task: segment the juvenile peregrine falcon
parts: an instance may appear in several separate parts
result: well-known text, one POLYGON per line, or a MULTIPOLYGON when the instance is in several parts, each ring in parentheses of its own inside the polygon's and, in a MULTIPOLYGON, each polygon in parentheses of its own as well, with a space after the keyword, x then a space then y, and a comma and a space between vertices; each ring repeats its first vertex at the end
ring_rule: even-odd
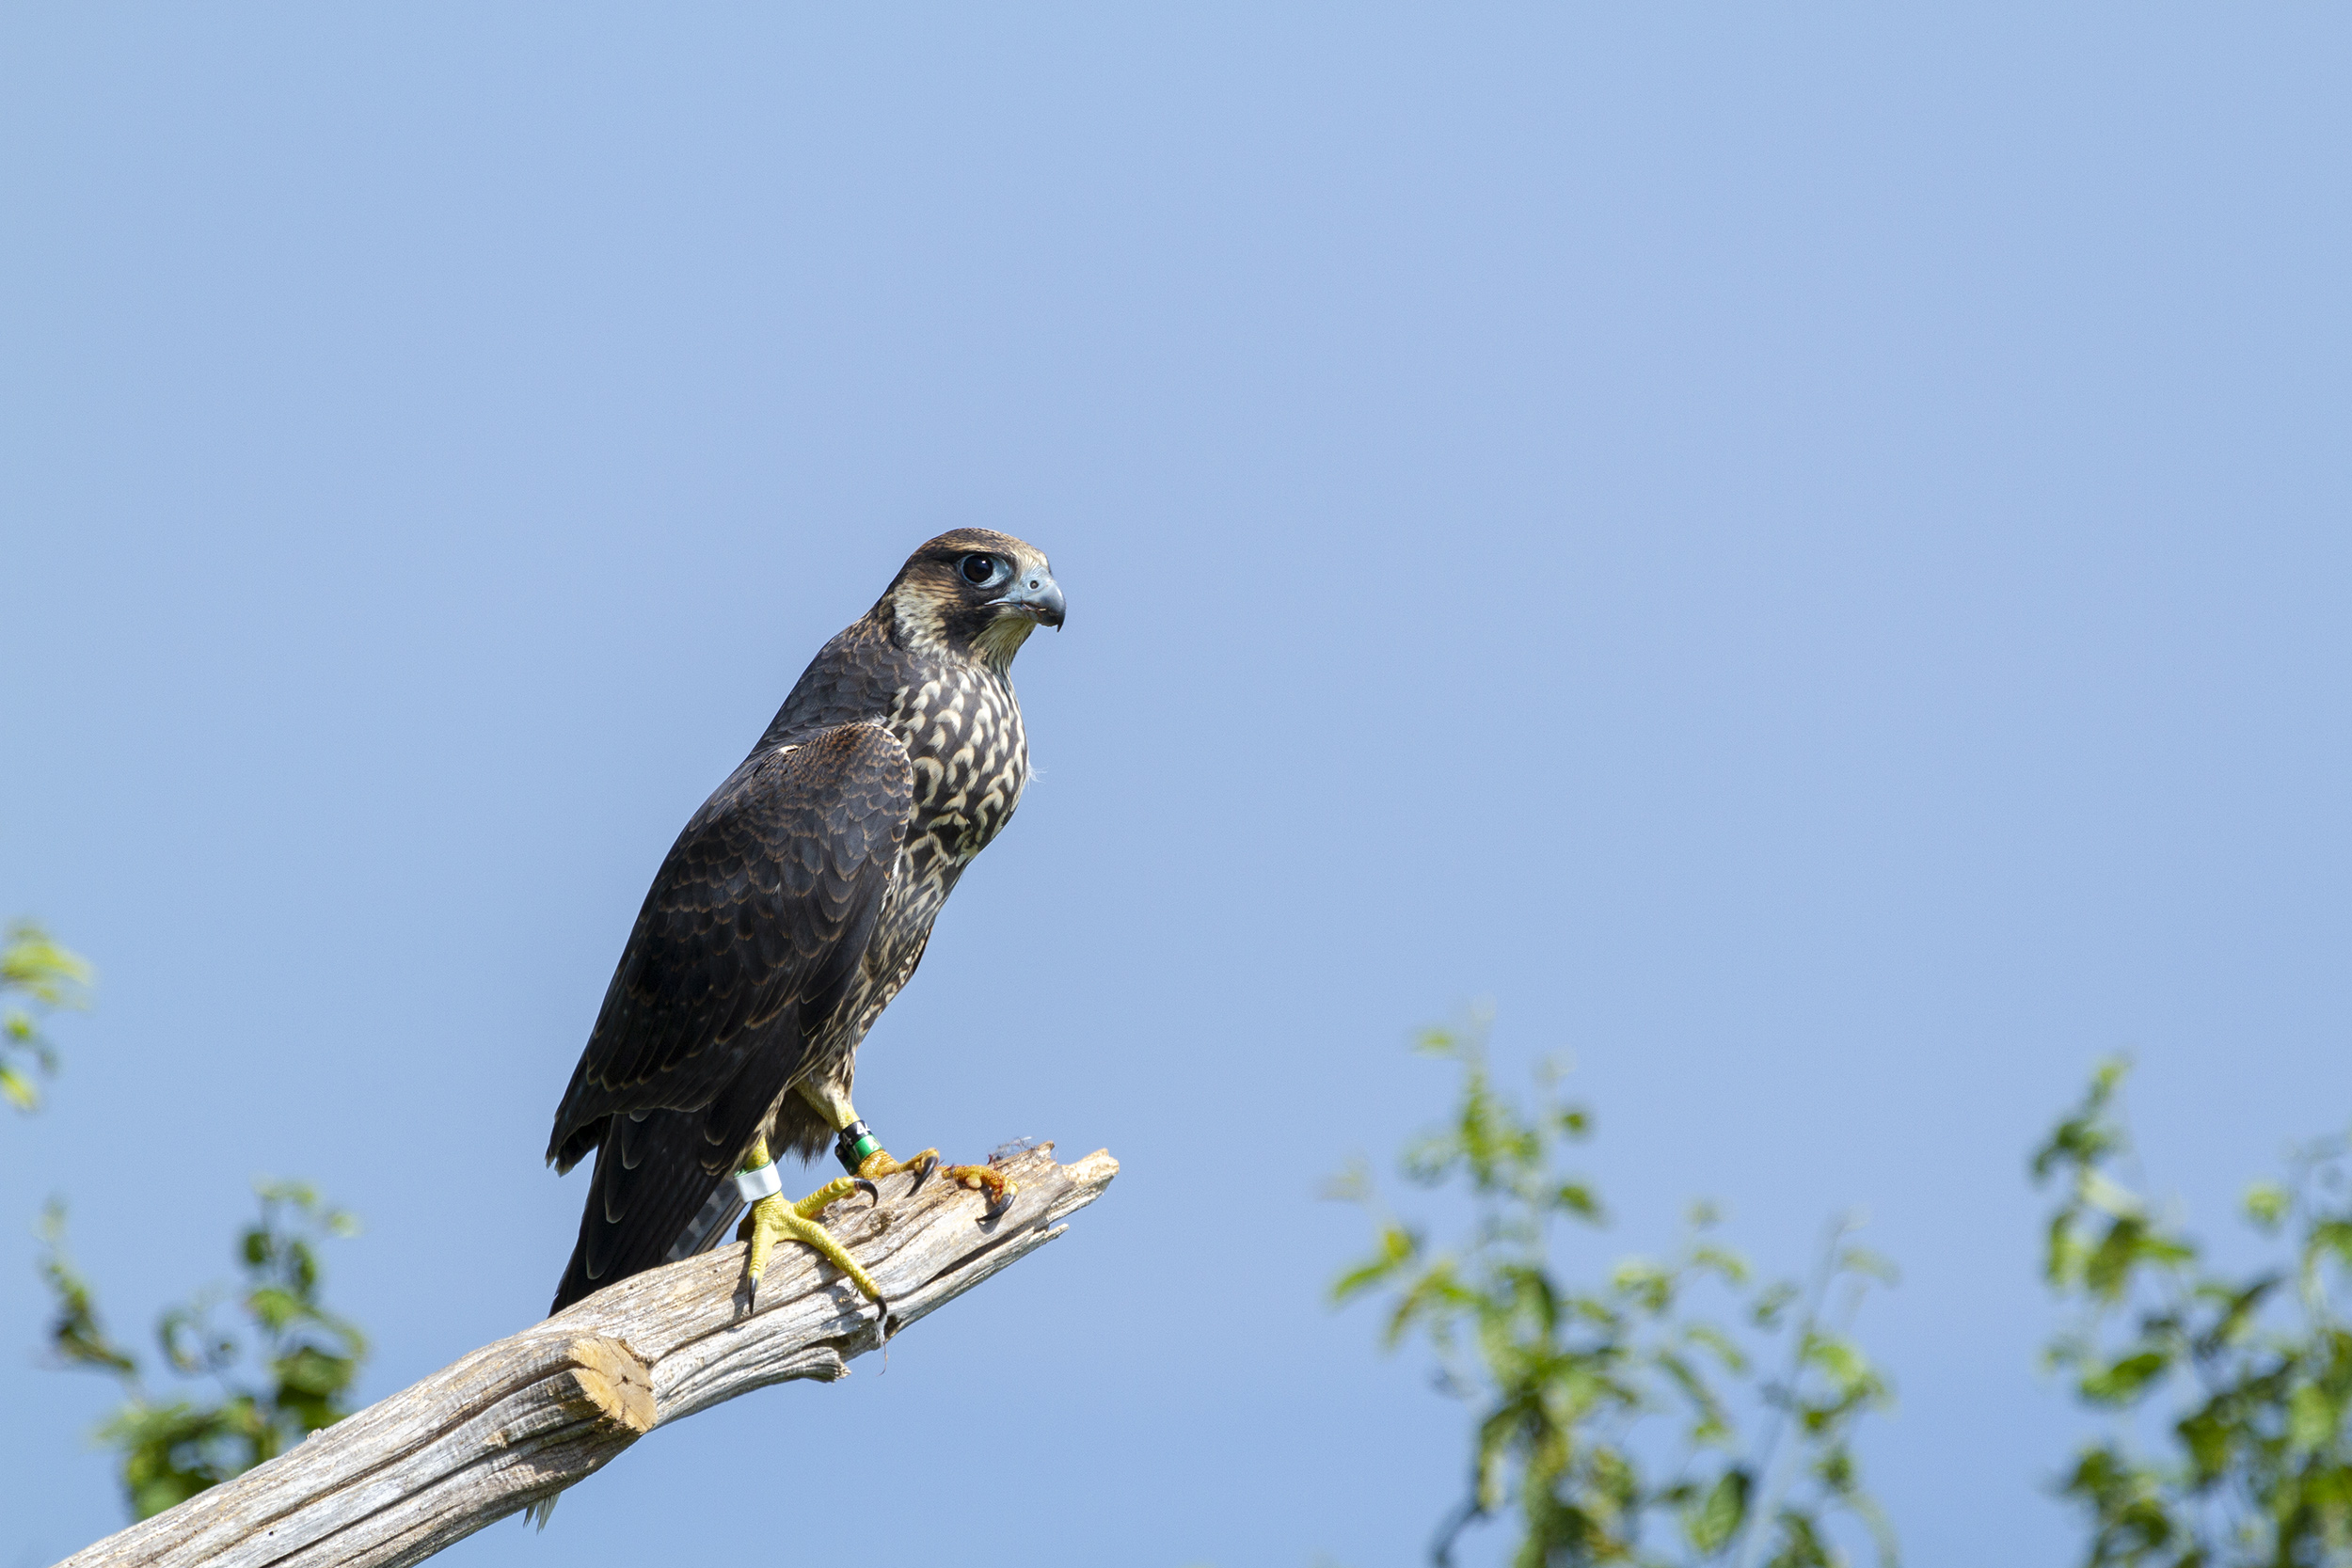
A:
POLYGON ((822 647, 749 755, 690 819, 655 877, 555 1119, 547 1159, 564 1173, 593 1149, 597 1155, 576 1245, 549 1310, 559 1310, 604 1285, 708 1246, 743 1201, 753 1290, 777 1240, 796 1239, 825 1254, 871 1299, 876 1286, 817 1221, 825 1205, 881 1176, 910 1168, 987 1190, 993 1212, 1011 1200, 1011 1183, 989 1166, 939 1166, 935 1149, 895 1161, 857 1117, 850 1098, 857 1045, 920 961, 937 912, 965 868, 1013 815, 1028 774, 1025 736, 1008 669, 1035 626, 1061 626, 1065 602, 1043 554, 1017 538, 967 529, 940 535, 913 553, 875 607, 822 647), (772 1154, 816 1155, 830 1139, 850 1174, 795 1205, 782 1199, 772 1154))

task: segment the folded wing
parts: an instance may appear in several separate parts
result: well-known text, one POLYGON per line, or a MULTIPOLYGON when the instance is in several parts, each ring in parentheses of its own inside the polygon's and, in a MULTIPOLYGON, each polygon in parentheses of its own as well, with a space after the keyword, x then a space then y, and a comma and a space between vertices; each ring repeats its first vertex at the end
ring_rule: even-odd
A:
POLYGON ((801 1068, 809 1043, 851 989, 882 910, 913 808, 913 772, 902 746, 881 726, 854 722, 748 758, 692 817, 665 859, 641 911, 555 1122, 547 1157, 562 1170, 599 1149, 579 1241, 555 1307, 658 1262, 754 1137, 770 1108, 801 1068))

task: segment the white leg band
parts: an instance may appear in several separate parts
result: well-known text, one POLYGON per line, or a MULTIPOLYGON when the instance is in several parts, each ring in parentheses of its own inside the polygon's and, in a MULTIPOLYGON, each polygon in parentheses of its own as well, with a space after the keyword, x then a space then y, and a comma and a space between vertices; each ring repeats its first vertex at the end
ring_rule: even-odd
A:
POLYGON ((783 1183, 777 1166, 771 1162, 755 1170, 739 1171, 733 1177, 738 1192, 746 1203, 755 1203, 762 1199, 782 1193, 783 1183))

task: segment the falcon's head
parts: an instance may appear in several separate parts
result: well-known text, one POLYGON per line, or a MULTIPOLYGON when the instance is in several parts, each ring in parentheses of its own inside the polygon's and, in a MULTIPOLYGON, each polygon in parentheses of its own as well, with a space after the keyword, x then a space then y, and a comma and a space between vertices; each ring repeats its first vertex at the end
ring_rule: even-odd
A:
POLYGON ((899 634, 909 646, 938 645, 1006 669, 1032 628, 1041 624, 1059 629, 1064 621, 1064 598, 1043 554, 1018 538, 984 530, 969 529, 947 532, 924 544, 910 557, 885 594, 899 634))

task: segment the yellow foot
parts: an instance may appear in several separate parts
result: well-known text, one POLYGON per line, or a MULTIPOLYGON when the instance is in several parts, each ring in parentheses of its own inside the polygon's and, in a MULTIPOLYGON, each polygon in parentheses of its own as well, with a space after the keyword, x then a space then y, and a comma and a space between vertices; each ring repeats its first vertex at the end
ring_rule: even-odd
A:
POLYGON ((753 1204, 738 1229, 738 1239, 750 1241, 746 1270, 750 1293, 755 1297, 776 1242, 788 1240, 808 1245, 835 1265, 865 1296, 888 1308, 876 1283, 817 1218, 829 1205, 854 1191, 863 1191, 878 1202, 879 1193, 870 1180, 844 1177, 832 1181, 797 1204, 788 1203, 779 1195, 764 1197, 753 1204))
POLYGON ((911 1192, 917 1191, 934 1172, 954 1183, 989 1195, 985 1218, 994 1218, 1009 1207, 1019 1187, 1002 1172, 990 1165, 942 1165, 936 1149, 925 1149, 909 1161, 899 1162, 882 1149, 866 1157, 859 1165, 859 1177, 869 1180, 903 1171, 915 1171, 916 1179, 911 1192))

